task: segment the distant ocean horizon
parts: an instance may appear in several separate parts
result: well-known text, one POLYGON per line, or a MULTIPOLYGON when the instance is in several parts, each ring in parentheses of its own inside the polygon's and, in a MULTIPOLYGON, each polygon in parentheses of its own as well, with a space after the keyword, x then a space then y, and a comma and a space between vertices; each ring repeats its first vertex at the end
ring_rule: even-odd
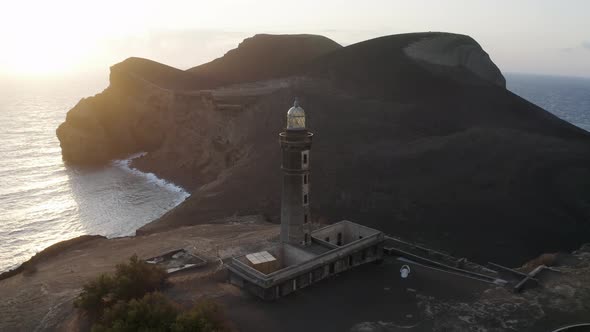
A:
MULTIPOLYGON (((32 84, 12 85, 0 81, 3 91, 0 97, 0 142, 0 204, 0 272, 12 269, 52 244, 86 234, 93 234, 115 237, 134 235, 137 229, 155 219, 176 206, 189 196, 186 191, 151 174, 145 174, 129 167, 129 159, 116 161, 104 167, 89 169, 68 166, 63 163, 59 143, 54 131, 65 119, 66 114, 81 98, 94 95, 107 87, 106 78, 96 79, 62 80, 60 84, 51 81, 32 84)), ((507 73, 506 77, 509 90, 581 128, 590 131, 590 79, 507 73)))
POLYGON ((523 98, 552 113, 560 118, 569 122, 585 130, 590 132, 590 78, 557 76, 517 73, 505 73, 505 77, 507 82, 507 89, 523 98))

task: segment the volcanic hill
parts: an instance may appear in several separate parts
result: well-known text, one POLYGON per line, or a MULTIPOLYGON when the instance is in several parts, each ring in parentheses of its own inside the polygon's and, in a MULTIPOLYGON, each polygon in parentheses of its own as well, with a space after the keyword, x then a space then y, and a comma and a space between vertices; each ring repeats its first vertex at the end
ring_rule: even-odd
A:
POLYGON ((131 58, 111 67, 110 86, 100 94, 81 100, 68 114, 66 120, 57 130, 65 160, 72 164, 101 164, 142 150, 149 153, 132 164, 183 186, 193 192, 191 197, 164 216, 140 229, 139 234, 153 233, 183 225, 202 223, 232 215, 263 214, 271 221, 279 221, 281 173, 278 134, 285 124, 285 114, 296 96, 306 111, 310 128, 315 134, 311 155, 311 201, 313 221, 324 223, 347 219, 437 247, 472 259, 519 263, 546 251, 569 250, 578 247, 590 234, 590 135, 506 90, 504 77, 479 44, 468 36, 435 32, 385 36, 344 47, 325 37, 310 35, 255 35, 224 56, 209 63, 183 71, 144 59, 131 58))

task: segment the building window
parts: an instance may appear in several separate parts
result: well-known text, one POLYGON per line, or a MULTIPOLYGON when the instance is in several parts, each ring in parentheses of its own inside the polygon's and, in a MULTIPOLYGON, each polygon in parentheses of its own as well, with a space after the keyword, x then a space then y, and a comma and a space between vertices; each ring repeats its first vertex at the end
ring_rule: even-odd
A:
POLYGON ((304 244, 307 244, 309 241, 309 234, 307 233, 305 233, 304 238, 304 244))
POLYGON ((359 239, 363 239, 363 236, 361 235, 359 235, 359 239))
POLYGON ((353 264, 353 258, 351 254, 349 257, 348 255, 348 265, 351 267, 353 264))
POLYGON ((303 176, 303 184, 308 184, 308 176, 309 175, 305 174, 303 176))
POLYGON ((342 233, 338 233, 337 236, 337 245, 340 246, 342 245, 342 233))
POLYGON ((308 216, 306 212, 304 215, 304 223, 308 223, 308 216))
POLYGON ((325 243, 326 242, 330 243, 330 237, 325 237, 324 241, 325 239, 325 243))
POLYGON ((306 205, 308 204, 308 195, 306 194, 304 194, 303 199, 303 204, 306 205))
POLYGON ((302 151, 301 158, 302 167, 303 169, 307 169, 308 168, 309 160, 309 150, 305 150, 307 151, 302 151))

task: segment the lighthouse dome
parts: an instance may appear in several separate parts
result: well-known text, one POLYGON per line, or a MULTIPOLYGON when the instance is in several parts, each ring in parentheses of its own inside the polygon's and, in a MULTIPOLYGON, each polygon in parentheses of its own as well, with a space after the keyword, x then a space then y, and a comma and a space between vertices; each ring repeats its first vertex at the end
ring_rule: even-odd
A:
POLYGON ((298 100, 295 100, 293 106, 289 110, 287 114, 287 130, 300 130, 305 129, 305 113, 303 108, 299 106, 298 100))

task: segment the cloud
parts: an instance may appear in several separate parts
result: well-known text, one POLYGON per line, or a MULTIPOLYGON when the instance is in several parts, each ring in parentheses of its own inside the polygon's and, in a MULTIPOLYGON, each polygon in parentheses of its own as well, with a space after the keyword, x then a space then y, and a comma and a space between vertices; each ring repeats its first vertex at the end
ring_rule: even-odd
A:
POLYGON ((590 41, 586 41, 582 42, 581 47, 582 45, 582 48, 589 50, 590 50, 590 41))

